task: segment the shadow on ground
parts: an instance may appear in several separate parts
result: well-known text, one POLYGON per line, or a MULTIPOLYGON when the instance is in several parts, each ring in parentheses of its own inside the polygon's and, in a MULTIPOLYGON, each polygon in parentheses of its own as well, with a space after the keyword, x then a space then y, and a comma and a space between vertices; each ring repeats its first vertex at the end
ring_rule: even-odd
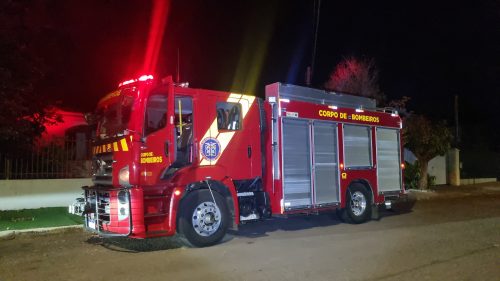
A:
MULTIPOLYGON (((337 225, 343 223, 333 210, 333 212, 310 215, 297 215, 285 217, 276 217, 262 221, 255 222, 241 225, 238 231, 231 231, 230 234, 237 237, 245 237, 250 238, 263 237, 274 231, 297 231, 321 227, 327 227, 337 225)), ((379 206, 379 220, 385 217, 410 213, 416 203, 416 200, 405 198, 394 203, 392 210, 385 210, 384 206, 379 206)))
POLYGON ((240 225, 238 231, 230 231, 231 234, 237 237, 243 237, 252 238, 268 236, 268 233, 281 230, 284 231, 297 231, 319 227, 327 227, 342 223, 336 216, 335 213, 323 213, 325 214, 311 215, 297 215, 286 217, 276 217, 261 221, 253 222, 240 225))
POLYGON ((169 237, 154 238, 144 239, 135 239, 123 237, 105 238, 100 237, 96 236, 93 236, 86 240, 87 243, 94 245, 99 245, 107 249, 120 252, 127 252, 131 253, 148 252, 156 251, 169 250, 176 249, 184 246, 184 243, 181 238, 177 236, 169 237))
MULTIPOLYGON (((266 220, 253 222, 240 225, 238 231, 230 230, 222 242, 223 243, 230 241, 235 237, 255 238, 268 236, 271 233, 277 231, 299 231, 308 229, 333 226, 343 223, 334 212, 309 215, 296 215, 285 217, 274 217, 266 220)), ((89 237, 86 242, 93 245, 99 245, 107 249, 115 251, 133 253, 159 251, 176 249, 189 245, 181 236, 177 235, 172 237, 168 237, 144 239, 133 239, 124 237, 104 238, 96 236, 89 237)), ((406 198, 393 204, 393 210, 386 211, 383 206, 379 209, 380 219, 385 217, 410 213, 416 202, 417 201, 406 198)))

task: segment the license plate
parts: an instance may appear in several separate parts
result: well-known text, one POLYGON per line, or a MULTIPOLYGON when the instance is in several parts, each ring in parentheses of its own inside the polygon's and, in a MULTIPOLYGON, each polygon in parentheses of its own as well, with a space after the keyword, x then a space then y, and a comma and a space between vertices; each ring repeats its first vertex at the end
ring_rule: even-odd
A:
POLYGON ((96 225, 93 214, 90 214, 87 219, 87 224, 88 228, 95 229, 96 229, 96 225))

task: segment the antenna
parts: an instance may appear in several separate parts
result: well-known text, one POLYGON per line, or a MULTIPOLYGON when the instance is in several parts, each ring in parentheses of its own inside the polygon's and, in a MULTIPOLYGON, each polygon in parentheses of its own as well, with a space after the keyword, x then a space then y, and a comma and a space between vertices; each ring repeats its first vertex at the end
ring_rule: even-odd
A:
POLYGON ((176 79, 176 83, 180 83, 180 50, 181 49, 177 48, 177 66, 176 73, 177 71, 176 79))

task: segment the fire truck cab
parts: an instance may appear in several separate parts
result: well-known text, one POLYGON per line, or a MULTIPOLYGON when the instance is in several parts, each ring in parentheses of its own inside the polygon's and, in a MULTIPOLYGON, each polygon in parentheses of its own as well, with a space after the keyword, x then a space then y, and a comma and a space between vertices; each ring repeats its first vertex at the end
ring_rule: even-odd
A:
POLYGON ((401 120, 396 112, 376 109, 375 100, 291 85, 276 83, 266 86, 266 99, 244 94, 190 88, 185 84, 176 84, 170 79, 156 80, 150 75, 121 83, 118 89, 101 99, 96 110, 98 122, 97 135, 93 149, 93 185, 83 187, 85 194, 84 218, 86 228, 103 236, 127 236, 135 238, 144 238, 174 235, 177 231, 195 246, 213 245, 223 238, 228 228, 236 229, 239 224, 276 215, 284 216, 295 213, 313 213, 336 210, 344 220, 359 224, 371 218, 372 208, 396 198, 404 193, 402 178, 403 164, 400 138, 401 120))

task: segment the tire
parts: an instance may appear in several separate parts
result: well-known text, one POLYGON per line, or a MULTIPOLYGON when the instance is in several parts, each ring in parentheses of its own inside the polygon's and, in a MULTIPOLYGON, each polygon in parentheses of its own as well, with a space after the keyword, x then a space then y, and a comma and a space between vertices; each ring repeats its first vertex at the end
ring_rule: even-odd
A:
POLYGON ((371 219, 372 206, 371 201, 371 195, 365 187, 361 185, 352 185, 348 190, 346 196, 346 205, 345 209, 340 210, 338 214, 342 221, 354 224, 359 224, 367 221, 371 219))
POLYGON ((196 247, 204 247, 213 245, 222 240, 226 233, 229 223, 229 215, 228 208, 223 197, 217 192, 212 189, 213 199, 209 190, 205 189, 191 192, 184 198, 181 204, 178 229, 181 235, 185 237, 189 243, 196 247), (213 198, 215 199, 215 205, 213 198))

